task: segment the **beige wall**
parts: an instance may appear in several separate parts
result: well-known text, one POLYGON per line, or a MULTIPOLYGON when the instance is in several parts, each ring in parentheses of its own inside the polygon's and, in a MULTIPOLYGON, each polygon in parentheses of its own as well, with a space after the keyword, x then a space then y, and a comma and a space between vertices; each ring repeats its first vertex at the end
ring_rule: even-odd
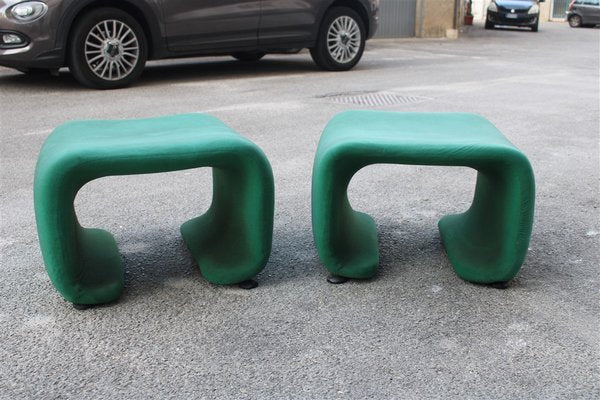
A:
POLYGON ((454 21, 455 15, 455 0, 417 0, 416 9, 416 36, 425 38, 438 37, 445 37, 448 29, 456 28, 454 21))
POLYGON ((543 3, 540 3, 540 21, 549 21, 551 16, 550 12, 552 0, 547 0, 543 3))

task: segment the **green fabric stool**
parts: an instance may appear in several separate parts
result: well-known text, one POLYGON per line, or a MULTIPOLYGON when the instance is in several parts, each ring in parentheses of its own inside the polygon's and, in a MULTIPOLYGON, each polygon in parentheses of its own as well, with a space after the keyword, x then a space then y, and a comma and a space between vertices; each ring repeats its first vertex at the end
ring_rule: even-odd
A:
POLYGON ((34 187, 34 199, 39 241, 46 268, 53 284, 65 299, 78 305, 89 305, 109 302, 118 298, 123 288, 124 271, 115 241, 111 234, 103 230, 86 228, 79 225, 73 203, 78 190, 89 181, 105 176, 153 173, 180 170, 208 166, 213 167, 213 202, 205 214, 182 225, 181 234, 207 280, 216 284, 234 284, 249 280, 263 269, 269 257, 271 249, 274 208, 274 184, 270 164, 261 150, 253 143, 237 134, 216 118, 199 113, 158 118, 117 121, 84 121, 67 123, 55 129, 43 145, 36 167, 34 187))
POLYGON ((350 111, 339 114, 328 124, 321 137, 314 163, 312 186, 312 220, 314 239, 321 259, 332 274, 347 278, 369 278, 375 274, 379 261, 376 226, 370 216, 353 210, 347 196, 347 188, 353 175, 361 168, 374 163, 471 167, 478 171, 475 194, 471 207, 463 214, 445 216, 438 222, 439 230, 450 261, 458 275, 465 280, 480 283, 494 283, 507 282, 517 274, 527 253, 533 222, 535 189, 533 172, 527 158, 516 148, 487 120, 477 115, 457 113, 407 113, 364 111, 350 111))

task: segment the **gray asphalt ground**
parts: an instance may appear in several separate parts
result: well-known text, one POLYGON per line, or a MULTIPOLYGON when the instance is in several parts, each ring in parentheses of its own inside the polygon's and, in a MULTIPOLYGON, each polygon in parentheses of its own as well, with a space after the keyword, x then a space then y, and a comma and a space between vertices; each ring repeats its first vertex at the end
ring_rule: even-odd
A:
POLYGON ((123 91, 94 91, 81 88, 65 70, 59 77, 29 77, 8 69, 0 69, 1 129, 0 398, 40 398, 375 399, 443 398, 528 399, 590 399, 600 397, 598 267, 599 263, 599 29, 571 29, 566 24, 546 23, 538 33, 515 30, 485 31, 477 24, 458 40, 372 40, 359 67, 343 74, 318 71, 306 52, 291 56, 268 56, 260 63, 244 64, 228 58, 176 60, 151 63, 138 84, 123 91), (33 173, 39 148, 53 127, 70 120, 138 118, 189 112, 209 112, 261 146, 272 163, 277 188, 273 252, 255 290, 214 286, 204 281, 179 235, 179 224, 207 210, 212 192, 209 169, 152 175, 104 178, 84 186, 75 202, 83 226, 102 227, 115 235, 124 260, 127 286, 119 303, 78 312, 55 292, 46 274, 37 241, 32 200, 33 173), (362 106, 336 103, 331 95, 382 91, 404 96, 405 103, 375 109, 406 111, 475 112, 488 118, 531 159, 537 180, 536 215, 530 250, 522 270, 507 291, 471 284, 458 279, 447 259, 435 224, 442 215, 464 211, 470 204, 475 182, 475 172, 469 169, 375 165, 360 171, 351 183, 350 198, 354 208, 371 214, 378 224, 381 259, 379 274, 372 280, 330 286, 313 244, 310 221, 310 180, 313 157, 322 128, 336 112, 362 106))

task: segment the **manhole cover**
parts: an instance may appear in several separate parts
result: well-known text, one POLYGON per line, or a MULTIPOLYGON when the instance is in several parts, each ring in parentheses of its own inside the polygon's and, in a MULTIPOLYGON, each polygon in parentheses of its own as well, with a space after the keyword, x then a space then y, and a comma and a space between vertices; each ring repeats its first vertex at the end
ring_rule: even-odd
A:
POLYGON ((372 92, 368 93, 362 92, 364 93, 345 93, 322 96, 336 103, 361 105, 366 106, 385 106, 398 105, 422 102, 430 99, 425 97, 417 96, 408 96, 390 92, 372 92))

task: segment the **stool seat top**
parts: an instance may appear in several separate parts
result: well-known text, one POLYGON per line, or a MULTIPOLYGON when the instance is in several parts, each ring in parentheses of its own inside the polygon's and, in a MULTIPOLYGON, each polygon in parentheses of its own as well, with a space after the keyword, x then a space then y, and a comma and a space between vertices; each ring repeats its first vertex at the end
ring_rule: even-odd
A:
POLYGON ((319 147, 323 152, 339 146, 365 146, 374 145, 380 148, 388 147, 391 151, 401 148, 407 148, 429 152, 438 148, 446 152, 472 148, 515 148, 495 126, 479 115, 466 113, 419 113, 372 111, 361 110, 343 112, 332 119, 324 130, 319 147))
POLYGON ((93 120, 68 122, 57 127, 48 138, 45 144, 45 151, 53 150, 73 152, 77 151, 99 153, 107 152, 114 153, 142 152, 149 154, 170 150, 191 150, 197 147, 205 148, 216 142, 222 147, 222 140, 229 140, 247 142, 247 140, 238 134, 218 119, 209 115, 196 113, 141 119, 119 120, 93 120))
POLYGON ((198 167, 206 157, 218 159, 219 154, 232 154, 256 145, 238 134, 215 117, 197 113, 143 119, 123 120, 93 120, 68 122, 56 128, 47 139, 40 153, 37 168, 46 168, 51 165, 77 165, 80 170, 95 169, 101 175, 161 172, 198 167))

